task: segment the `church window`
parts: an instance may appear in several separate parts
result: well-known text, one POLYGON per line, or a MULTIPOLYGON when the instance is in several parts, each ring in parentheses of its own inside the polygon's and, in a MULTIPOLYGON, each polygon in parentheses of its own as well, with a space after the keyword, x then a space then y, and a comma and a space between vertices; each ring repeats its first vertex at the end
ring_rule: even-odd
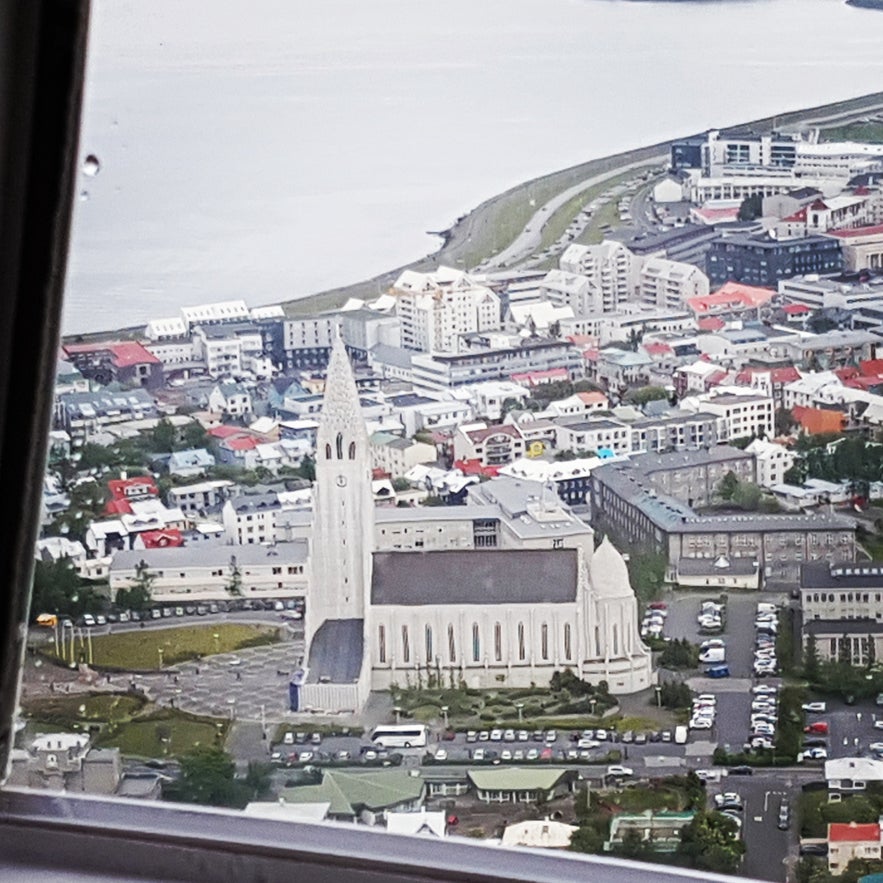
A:
POLYGON ((337 459, 343 459, 343 437, 342 433, 338 433, 336 439, 336 449, 337 459))
POLYGON ((349 446, 349 460, 356 460, 356 445, 355 441, 352 441, 349 446))
POLYGON ((518 652, 518 658, 522 661, 526 659, 525 633, 524 624, 520 622, 517 628, 518 652))
POLYGON ((600 635, 600 630, 597 625, 594 630, 595 644, 595 656, 600 658, 601 654, 600 635))
POLYGON ((548 625, 544 622, 541 627, 541 655, 543 660, 549 660, 549 642, 548 638, 549 634, 548 625))
POLYGON ((408 625, 402 625, 402 656, 405 663, 410 663, 410 652, 408 628, 408 625))
POLYGON ((379 625, 379 659, 380 663, 386 663, 386 634, 384 625, 379 625))
POLYGON ((433 642, 432 627, 428 625, 425 628, 425 647, 427 663, 431 663, 433 658, 433 642))
POLYGON ((569 623, 564 625, 564 655, 567 660, 572 659, 571 634, 571 627, 569 623))
POLYGON ((618 626, 614 624, 612 632, 613 642, 613 656, 619 656, 618 637, 618 626))
POLYGON ((502 625, 498 622, 496 622, 494 628, 495 661, 502 661, 502 625))
POLYGON ((480 661, 480 640, 479 627, 477 623, 473 623, 472 630, 472 654, 474 663, 480 661))
POLYGON ((453 625, 449 624, 447 632, 448 639, 449 661, 452 663, 456 662, 456 653, 454 629, 453 625))
POLYGON ((332 457, 332 452, 331 445, 326 443, 325 448, 325 456, 326 460, 330 460, 332 457))

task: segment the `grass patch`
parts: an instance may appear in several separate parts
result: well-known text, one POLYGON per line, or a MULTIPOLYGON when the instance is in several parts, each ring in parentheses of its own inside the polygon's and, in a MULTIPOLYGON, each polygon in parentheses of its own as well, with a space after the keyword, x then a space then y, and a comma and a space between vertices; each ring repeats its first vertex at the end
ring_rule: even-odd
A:
POLYGON ((841 141, 854 141, 874 143, 883 143, 883 121, 877 120, 870 120, 866 121, 857 121, 842 125, 820 130, 820 140, 824 142, 841 141))
POLYGON ((219 653, 226 653, 250 647, 276 643, 279 639, 278 628, 246 624, 225 623, 205 626, 187 626, 158 630, 139 630, 92 637, 93 665, 98 668, 144 671, 159 669, 160 649, 165 667, 219 653))
POLYGON ((146 699, 127 693, 105 693, 82 696, 60 696, 27 701, 23 705, 23 712, 35 721, 48 723, 61 727, 70 726, 74 723, 89 724, 97 722, 121 722, 129 719, 141 711, 146 703, 146 699))
POLYGON ((661 785, 657 787, 645 787, 635 786, 626 788, 621 791, 606 795, 607 799, 617 804, 623 811, 638 813, 648 810, 660 811, 664 810, 679 811, 686 809, 689 803, 689 799, 685 791, 679 788, 661 785))
POLYGON ((211 746, 223 743, 230 722, 201 717, 170 709, 161 709, 145 717, 121 723, 110 723, 96 739, 96 747, 117 747, 123 755, 141 757, 161 757, 185 754, 200 746, 211 746))
POLYGON ((617 198, 613 197, 610 202, 600 207, 593 215, 590 222, 582 233, 575 241, 580 244, 588 245, 600 243, 611 231, 600 229, 608 225, 612 228, 617 227, 620 223, 617 198))

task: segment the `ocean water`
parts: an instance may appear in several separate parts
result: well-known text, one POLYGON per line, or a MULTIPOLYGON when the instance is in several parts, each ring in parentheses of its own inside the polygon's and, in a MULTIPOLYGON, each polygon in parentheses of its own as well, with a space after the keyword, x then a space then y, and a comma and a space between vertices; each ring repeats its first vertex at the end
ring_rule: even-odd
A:
POLYGON ((707 0, 703 2, 629 2, 622 0, 327 0, 95 0, 80 155, 96 157, 101 168, 84 167, 78 186, 64 320, 65 333, 107 329, 177 314, 178 306, 241 297, 253 306, 298 297, 370 276, 435 250, 440 241, 426 231, 444 229, 479 202, 521 181, 612 152, 718 126, 883 90, 883 13, 846 6, 841 0, 707 0))

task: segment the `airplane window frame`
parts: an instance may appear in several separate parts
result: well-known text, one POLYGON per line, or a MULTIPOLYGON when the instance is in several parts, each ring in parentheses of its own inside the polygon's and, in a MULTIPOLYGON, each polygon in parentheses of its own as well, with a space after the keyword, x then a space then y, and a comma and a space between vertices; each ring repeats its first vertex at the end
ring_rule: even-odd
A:
MULTIPOLYGON (((7 770, 27 632, 29 595, 53 393, 75 179, 79 172, 79 139, 90 0, 0 0, 0 227, 0 345, 7 357, 0 361, 0 519, 4 541, 0 546, 0 581, 14 590, 3 592, 0 656, 0 769, 7 770)), ((363 826, 270 821, 225 810, 0 787, 0 877, 5 879, 52 880, 198 879, 248 881, 284 879, 387 881, 404 880, 547 881, 585 877, 606 881, 677 881, 695 878, 694 871, 592 856, 494 848, 480 843, 397 836, 363 826)), ((734 878, 709 874, 704 879, 726 881, 734 878)))

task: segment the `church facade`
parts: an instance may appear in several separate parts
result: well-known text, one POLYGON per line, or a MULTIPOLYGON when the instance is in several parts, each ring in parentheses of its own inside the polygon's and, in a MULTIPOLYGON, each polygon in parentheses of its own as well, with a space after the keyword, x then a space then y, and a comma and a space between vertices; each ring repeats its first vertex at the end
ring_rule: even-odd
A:
POLYGON ((613 693, 633 693, 649 687, 654 681, 650 652, 639 637, 637 604, 622 556, 606 538, 595 550, 590 529, 567 511, 554 496, 531 495, 523 511, 512 513, 499 544, 474 526, 491 524, 488 493, 480 505, 453 507, 440 523, 440 510, 401 510, 401 521, 391 512, 387 519, 397 524, 400 542, 377 542, 387 538, 386 528, 378 532, 371 493, 370 452, 353 376, 343 343, 336 340, 329 365, 323 410, 318 431, 306 625, 307 657, 298 685, 297 707, 302 710, 341 711, 360 709, 371 690, 386 690, 392 685, 465 684, 477 688, 520 687, 548 683, 553 673, 566 667, 593 683, 605 679, 613 693), (443 536, 482 538, 465 548, 451 548, 440 541, 443 536))

